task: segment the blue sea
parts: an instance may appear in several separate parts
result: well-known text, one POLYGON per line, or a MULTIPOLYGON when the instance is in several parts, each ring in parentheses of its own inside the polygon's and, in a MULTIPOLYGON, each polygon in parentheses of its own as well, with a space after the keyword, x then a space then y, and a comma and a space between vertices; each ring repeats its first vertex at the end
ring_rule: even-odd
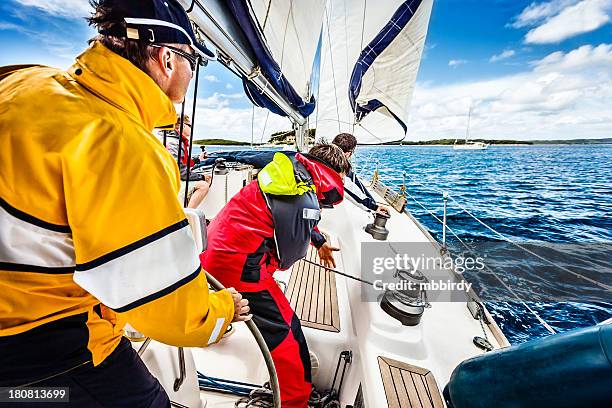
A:
MULTIPOLYGON (((493 230, 518 243, 552 243, 585 250, 612 242, 612 145, 542 145, 536 146, 492 146, 483 151, 468 151, 454 150, 449 146, 359 146, 355 157, 358 173, 367 181, 377 168, 383 181, 398 190, 404 182, 409 195, 407 208, 430 232, 437 240, 442 241, 442 226, 432 215, 443 218, 443 192, 448 192, 453 199, 448 199, 447 224, 463 242, 473 246, 504 241, 493 230), (468 214, 466 210, 493 229, 488 229, 468 214)), ((521 277, 514 273, 503 277, 519 287, 521 279, 529 282, 542 281, 552 293, 577 290, 576 302, 556 302, 553 295, 549 301, 531 301, 528 286, 522 285, 521 299, 557 332, 593 325, 612 317, 612 294, 600 291, 597 301, 581 302, 580 290, 572 287, 559 270, 549 276, 522 259, 521 277)), ((487 302, 487 306, 511 343, 515 344, 550 334, 537 318, 520 301, 487 302)), ((586 266, 586 275, 597 281, 612 286, 611 259, 607 258, 586 266)), ((447 242, 451 250, 460 246, 460 241, 448 232, 447 242)))

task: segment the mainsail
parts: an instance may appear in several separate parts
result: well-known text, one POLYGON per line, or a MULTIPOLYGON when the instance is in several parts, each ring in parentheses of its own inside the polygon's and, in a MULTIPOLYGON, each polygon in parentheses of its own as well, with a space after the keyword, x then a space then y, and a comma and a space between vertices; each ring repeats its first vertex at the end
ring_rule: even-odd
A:
POLYGON ((248 0, 180 0, 199 29, 215 46, 219 52, 219 60, 241 77, 247 94, 255 105, 265 107, 278 114, 290 116, 293 121, 303 125, 305 118, 313 112, 315 104, 310 82, 322 24, 326 0, 292 1, 248 0))
POLYGON ((375 1, 333 0, 328 3, 323 25, 319 92, 316 125, 318 138, 332 139, 339 132, 353 133, 361 144, 374 144, 402 140, 406 135, 408 115, 413 91, 424 46, 433 0, 379 0, 375 1))

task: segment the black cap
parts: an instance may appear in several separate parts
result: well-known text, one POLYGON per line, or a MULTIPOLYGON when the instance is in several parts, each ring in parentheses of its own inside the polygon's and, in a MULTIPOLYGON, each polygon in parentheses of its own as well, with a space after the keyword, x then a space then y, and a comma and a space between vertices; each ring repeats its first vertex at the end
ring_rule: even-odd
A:
POLYGON ((122 18, 125 25, 116 24, 104 30, 100 30, 101 34, 160 44, 165 43, 185 44, 191 46, 203 59, 208 60, 216 58, 214 52, 207 48, 203 41, 199 41, 196 36, 187 14, 177 0, 107 0, 102 3, 113 10, 113 14, 122 18))

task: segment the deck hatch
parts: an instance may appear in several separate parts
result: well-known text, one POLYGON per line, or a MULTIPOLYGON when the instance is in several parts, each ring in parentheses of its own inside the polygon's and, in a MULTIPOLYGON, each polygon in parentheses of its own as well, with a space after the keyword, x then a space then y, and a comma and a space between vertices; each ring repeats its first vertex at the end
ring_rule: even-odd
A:
POLYGON ((427 369, 405 363, 385 357, 378 356, 378 361, 387 400, 389 408, 444 408, 444 404, 439 389, 432 373, 427 369))
MULTIPOLYGON (((337 294, 335 274, 323 268, 300 260, 293 266, 286 292, 286 296, 300 321, 302 326, 332 332, 340 332, 340 323, 337 294)), ((318 263, 321 262, 316 249, 310 245, 305 259, 318 263)))

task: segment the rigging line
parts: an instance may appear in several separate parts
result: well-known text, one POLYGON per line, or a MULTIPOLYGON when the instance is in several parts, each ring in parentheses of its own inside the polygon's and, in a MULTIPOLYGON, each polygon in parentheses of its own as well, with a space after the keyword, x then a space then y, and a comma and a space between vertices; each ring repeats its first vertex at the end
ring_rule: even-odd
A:
POLYGON ((368 129, 360 123, 359 123, 356 125, 363 129, 367 132, 372 136, 377 139, 380 143, 384 144, 384 141, 375 134, 368 129))
MULTIPOLYGON (((541 323, 550 333, 555 334, 556 332, 543 318, 524 301, 520 297, 512 288, 508 285, 489 267, 485 265, 485 267, 507 290, 541 323)), ((474 249, 463 241, 450 227, 446 226, 447 230, 471 253, 475 253, 474 249)), ((413 196, 406 192, 409 197, 440 223, 443 224, 443 221, 433 213, 417 200, 413 196)))
POLYGON ((265 132, 267 124, 268 119, 270 112, 268 109, 266 113, 266 118, 264 124, 264 125, 260 139, 260 146, 263 142, 263 139, 265 132))
MULTIPOLYGON (((360 44, 360 50, 363 50, 363 46, 365 27, 366 12, 367 4, 367 0, 364 0, 363 8, 362 23, 361 37, 360 44)), ((356 113, 354 113, 352 120, 353 123, 352 128, 352 133, 354 133, 354 129, 356 120, 356 113)), ((362 77, 361 79, 360 77, 359 82, 361 84, 362 77)), ((347 65, 348 67, 348 63, 347 61, 347 65)))
POLYGON ((374 286, 374 283, 370 281, 339 271, 328 267, 313 261, 311 261, 305 258, 300 259, 307 263, 324 269, 334 273, 360 282, 365 283, 371 286, 374 286))
POLYGON ((264 31, 268 20, 269 14, 271 7, 272 0, 269 0, 268 5, 266 10, 266 14, 264 20, 263 26, 262 27, 262 31, 264 31))
MULTIPOLYGON (((512 288, 508 285, 489 267, 485 265, 485 266, 489 271, 511 294, 534 316, 550 333, 555 334, 556 332, 544 319, 523 300, 518 295, 512 288)), ((430 215, 440 223, 443 224, 443 221, 421 203, 414 197, 406 191, 405 193, 418 205, 426 211, 430 215)), ((469 251, 473 253, 475 252, 474 249, 467 244, 447 225, 446 227, 449 232, 469 251)))
MULTIPOLYGON (((551 326, 533 309, 523 300, 520 297, 512 288, 489 267, 483 263, 484 267, 515 297, 518 301, 520 303, 537 319, 539 323, 543 326, 552 334, 556 334, 558 332, 551 326)), ((473 248, 466 244, 460 240, 460 241, 465 248, 472 253, 474 253, 473 248)))
POLYGON ((329 51, 331 66, 332 73, 332 77, 334 88, 335 99, 338 124, 338 132, 341 133, 339 108, 338 103, 338 97, 336 83, 335 74, 335 70, 333 60, 333 54, 332 49, 330 29, 329 18, 329 14, 328 10, 332 7, 330 2, 330 7, 327 8, 325 14, 326 14, 327 36, 328 34, 329 51))
MULTIPOLYGON (((308 67, 305 60, 304 51, 302 46, 301 39, 299 35, 297 35, 297 30, 294 30, 296 34, 297 42, 302 62, 302 66, 305 68, 308 67)), ((295 22, 295 16, 293 12, 292 5, 293 7, 293 0, 292 1, 290 7, 291 7, 290 12, 291 20, 294 28, 298 25, 295 22)), ((309 98, 310 94, 309 93, 309 89, 308 87, 306 98, 309 98)), ((307 78, 307 82, 311 79, 309 78, 311 77, 307 78)), ((311 60, 311 64, 310 68, 312 68, 312 62, 311 60)))
POLYGON ((459 203, 459 202, 449 195, 450 199, 465 212, 475 220, 489 230, 494 233, 505 241, 519 248, 535 257, 577 277, 585 280, 595 285, 607 290, 612 290, 612 286, 603 283, 571 270, 565 267, 547 259, 536 253, 528 249, 507 237, 486 224, 459 203))
POLYGON ((185 104, 186 103, 185 99, 184 99, 181 105, 181 112, 179 129, 178 140, 177 164, 179 167, 180 170, 181 155, 182 145, 182 135, 184 126, 184 122, 185 104))
POLYGON ((288 30, 289 20, 292 14, 292 12, 293 0, 291 0, 288 11, 284 29, 282 46, 281 55, 280 67, 281 71, 280 75, 282 76, 284 74, 282 73, 284 58, 284 54, 286 42, 286 35, 288 30))
MULTIPOLYGON (((199 80, 200 68, 199 63, 196 67, 194 89, 192 106, 191 129, 189 141, 189 145, 186 160, 186 173, 185 188, 184 207, 188 207, 188 194, 189 182, 191 167, 191 160, 193 144, 193 140, 195 128, 195 119, 197 107, 197 100, 199 80)), ((182 140, 182 132, 179 139, 179 144, 182 140)))
MULTIPOLYGON (((573 271, 546 258, 545 258, 507 237, 484 222, 477 217, 464 206, 456 200, 450 193, 448 196, 459 208, 483 226, 505 241, 517 247, 535 257, 577 277, 583 279, 604 289, 611 291, 612 287, 603 283, 588 277, 582 274, 573 271)), ((427 190, 442 194, 444 192, 434 187, 429 187, 408 174, 405 175, 413 181, 413 182, 421 186, 427 190)))
POLYGON ((254 123, 255 109, 255 105, 252 105, 252 109, 251 128, 251 149, 253 149, 254 139, 254 123))

